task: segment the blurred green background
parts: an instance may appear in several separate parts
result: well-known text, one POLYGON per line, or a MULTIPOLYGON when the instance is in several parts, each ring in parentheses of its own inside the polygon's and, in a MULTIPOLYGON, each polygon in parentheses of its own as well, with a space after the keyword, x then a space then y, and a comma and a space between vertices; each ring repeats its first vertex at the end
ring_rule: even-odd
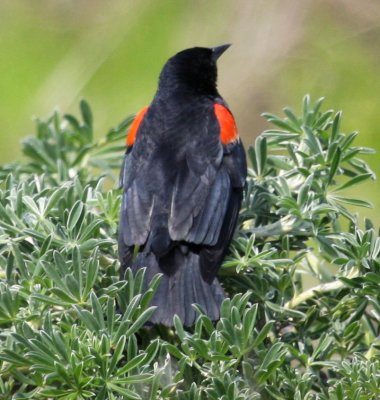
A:
MULTIPOLYGON (((235 114, 241 135, 247 147, 267 125, 260 114, 265 111, 280 113, 282 107, 289 105, 300 111, 302 95, 309 92, 313 99, 324 95, 327 99, 324 107, 344 110, 343 128, 344 132, 360 130, 357 144, 380 149, 378 134, 380 123, 379 100, 380 86, 380 2, 376 0, 270 0, 206 0, 107 0, 1 0, 0 6, 0 164, 21 158, 20 140, 34 131, 33 116, 47 117, 56 107, 63 112, 77 113, 79 99, 84 96, 93 107, 97 136, 101 136, 111 127, 149 102, 155 91, 158 74, 166 59, 181 49, 194 46, 211 46, 227 43, 234 43, 219 63, 219 88, 235 114)), ((373 203, 374 210, 360 210, 361 215, 368 215, 380 226, 380 181, 361 186, 356 195, 373 203)), ((380 172, 378 154, 366 159, 379 176, 380 172)))

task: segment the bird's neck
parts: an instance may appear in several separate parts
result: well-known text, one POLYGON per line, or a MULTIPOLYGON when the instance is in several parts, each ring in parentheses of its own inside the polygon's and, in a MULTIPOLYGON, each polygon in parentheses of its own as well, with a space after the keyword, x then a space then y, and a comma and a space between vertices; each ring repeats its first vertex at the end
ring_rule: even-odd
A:
POLYGON ((156 93, 156 97, 168 100, 172 99, 176 101, 183 99, 185 100, 191 98, 205 97, 214 98, 220 96, 218 92, 216 87, 196 86, 187 84, 187 82, 182 82, 180 79, 176 80, 172 78, 170 82, 160 82, 156 93))

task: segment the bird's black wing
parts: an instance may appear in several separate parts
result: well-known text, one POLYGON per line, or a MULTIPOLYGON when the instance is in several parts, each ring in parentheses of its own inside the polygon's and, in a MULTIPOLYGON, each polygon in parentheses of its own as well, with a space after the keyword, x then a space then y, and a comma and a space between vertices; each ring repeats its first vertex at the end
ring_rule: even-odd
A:
POLYGON ((171 238, 176 241, 184 241, 197 244, 207 244, 211 245, 216 243, 218 235, 227 206, 230 183, 227 172, 221 167, 223 159, 223 147, 219 139, 219 125, 211 107, 202 115, 195 113, 191 124, 186 124, 192 129, 184 133, 188 137, 185 146, 185 154, 177 172, 171 196, 168 226, 171 238))
POLYGON ((245 154, 243 146, 239 140, 226 148, 222 164, 221 169, 226 171, 228 175, 230 184, 230 188, 227 207, 223 218, 223 222, 216 243, 210 246, 203 246, 200 250, 200 263, 202 276, 207 282, 211 283, 215 277, 220 267, 233 236, 236 226, 243 196, 243 192, 247 172, 245 154))
POLYGON ((150 192, 145 189, 146 181, 137 179, 139 171, 144 170, 148 168, 147 159, 143 153, 146 146, 137 146, 140 148, 135 149, 135 141, 137 132, 143 127, 147 108, 144 108, 136 117, 129 130, 127 140, 128 147, 123 162, 120 174, 120 185, 123 190, 120 212, 119 225, 119 255, 121 262, 122 270, 131 265, 133 246, 144 244, 147 238, 149 232, 151 215, 153 207, 154 199, 150 192))
MULTIPOLYGON (((238 137, 226 145, 221 142, 221 130, 223 122, 217 118, 213 110, 208 119, 206 130, 197 144, 193 142, 189 144, 186 162, 178 173, 173 192, 169 222, 169 231, 172 239, 197 244, 200 252, 202 276, 211 283, 215 276, 231 240, 236 224, 241 202, 246 173, 246 165, 244 149, 238 137)), ((233 118, 231 114, 229 118, 233 118)))

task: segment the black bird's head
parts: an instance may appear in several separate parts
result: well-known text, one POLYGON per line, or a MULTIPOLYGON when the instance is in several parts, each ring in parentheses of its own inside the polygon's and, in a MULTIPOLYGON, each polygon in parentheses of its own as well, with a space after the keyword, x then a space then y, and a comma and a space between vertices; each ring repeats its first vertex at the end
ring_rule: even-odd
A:
POLYGON ((231 44, 227 44, 211 48, 196 47, 184 50, 171 57, 164 66, 159 79, 159 90, 167 92, 179 90, 194 93, 209 95, 217 95, 217 68, 216 63, 218 59, 231 44))

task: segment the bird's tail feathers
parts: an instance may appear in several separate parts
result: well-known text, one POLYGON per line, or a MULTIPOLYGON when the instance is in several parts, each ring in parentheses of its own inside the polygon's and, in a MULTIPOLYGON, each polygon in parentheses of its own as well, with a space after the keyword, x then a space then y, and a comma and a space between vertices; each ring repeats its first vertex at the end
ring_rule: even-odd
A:
POLYGON ((224 298, 224 292, 216 277, 211 284, 204 281, 201 275, 199 264, 199 255, 191 252, 184 254, 178 249, 173 249, 171 253, 171 261, 163 259, 157 260, 156 256, 152 253, 140 253, 132 265, 132 270, 136 270, 142 267, 146 267, 145 278, 146 287, 156 274, 160 273, 163 274, 158 288, 150 304, 158 307, 149 322, 156 324, 162 324, 166 326, 173 326, 173 318, 176 313, 186 327, 194 324, 197 316, 197 313, 191 304, 199 304, 209 318, 214 321, 219 320, 219 314, 220 306, 224 298), (171 275, 165 272, 172 269, 166 264, 169 262, 177 267, 171 275), (164 263, 167 265, 159 265, 164 263))

